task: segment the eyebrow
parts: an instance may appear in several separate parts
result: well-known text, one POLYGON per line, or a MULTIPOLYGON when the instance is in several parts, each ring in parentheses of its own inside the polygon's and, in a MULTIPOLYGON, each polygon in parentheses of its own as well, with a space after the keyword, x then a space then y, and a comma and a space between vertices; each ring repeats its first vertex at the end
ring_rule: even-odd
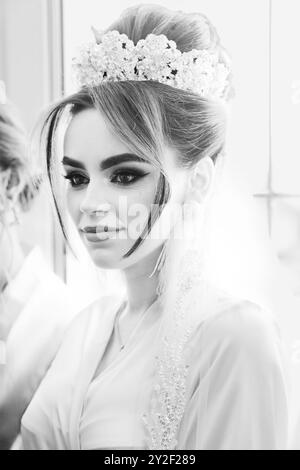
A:
MULTIPOLYGON (((132 161, 150 164, 149 162, 142 158, 134 154, 127 153, 123 153, 109 157, 103 160, 100 164, 100 169, 103 171, 108 169, 114 166, 125 162, 132 161)), ((85 169, 85 165, 81 162, 73 159, 67 156, 64 156, 62 162, 63 165, 68 165, 76 168, 85 169)))

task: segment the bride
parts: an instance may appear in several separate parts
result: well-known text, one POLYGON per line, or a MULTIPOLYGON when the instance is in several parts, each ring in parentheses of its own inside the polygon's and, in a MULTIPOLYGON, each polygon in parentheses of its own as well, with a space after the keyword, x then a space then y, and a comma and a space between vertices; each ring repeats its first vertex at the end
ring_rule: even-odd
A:
POLYGON ((70 243, 64 210, 61 174, 67 180, 66 199, 68 211, 95 265, 108 270, 119 270, 125 282, 125 294, 105 295, 84 310, 72 323, 57 356, 22 419, 22 436, 25 449, 286 449, 288 426, 288 373, 279 327, 270 313, 253 301, 235 296, 216 287, 206 276, 205 239, 207 233, 208 209, 218 164, 224 151, 228 103, 232 95, 230 61, 213 26, 204 15, 172 11, 156 6, 138 6, 127 9, 106 31, 94 31, 95 41, 83 47, 73 64, 80 87, 79 91, 54 105, 47 114, 42 128, 48 172, 55 204, 66 241, 70 243), (63 129, 63 156, 58 136, 63 129))

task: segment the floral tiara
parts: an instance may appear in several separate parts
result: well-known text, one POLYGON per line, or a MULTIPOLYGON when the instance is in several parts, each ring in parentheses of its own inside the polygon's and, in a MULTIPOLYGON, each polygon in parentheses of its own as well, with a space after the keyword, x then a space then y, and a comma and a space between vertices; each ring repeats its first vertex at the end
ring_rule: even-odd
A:
POLYGON ((227 65, 219 61, 218 54, 207 50, 198 50, 194 49, 188 52, 179 51, 175 42, 162 35, 149 34, 146 38, 138 41, 136 45, 130 40, 126 34, 121 34, 117 31, 102 32, 92 28, 95 36, 95 41, 82 46, 77 57, 73 58, 72 67, 76 78, 80 86, 96 86, 104 82, 133 80, 134 81, 144 81, 153 80, 181 89, 195 92, 204 97, 216 98, 225 100, 228 86, 230 70, 227 65))

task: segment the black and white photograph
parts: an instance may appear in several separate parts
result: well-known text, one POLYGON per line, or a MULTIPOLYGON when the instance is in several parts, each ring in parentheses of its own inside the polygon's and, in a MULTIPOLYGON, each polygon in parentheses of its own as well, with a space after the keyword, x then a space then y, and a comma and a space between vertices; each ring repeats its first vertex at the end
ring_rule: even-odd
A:
POLYGON ((0 0, 0 450, 100 450, 100 463, 108 465, 177 464, 200 464, 199 450, 300 450, 300 0, 137 0, 0 0))

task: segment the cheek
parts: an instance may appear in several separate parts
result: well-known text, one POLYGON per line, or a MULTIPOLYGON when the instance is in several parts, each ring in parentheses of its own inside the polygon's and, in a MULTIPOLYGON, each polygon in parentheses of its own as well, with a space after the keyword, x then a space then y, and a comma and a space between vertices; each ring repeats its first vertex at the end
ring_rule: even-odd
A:
POLYGON ((130 224, 130 222, 135 221, 138 219, 143 222, 144 218, 146 224, 147 217, 150 213, 151 205, 154 203, 156 186, 155 185, 155 181, 151 180, 138 189, 128 192, 126 196, 128 212, 128 216, 127 223, 130 224))
POLYGON ((145 207, 150 208, 151 204, 153 204, 155 197, 155 193, 156 193, 154 184, 152 185, 148 185, 139 191, 138 192, 135 198, 135 202, 139 203, 144 205, 145 207))
POLYGON ((80 208, 82 197, 82 196, 79 191, 77 192, 70 189, 68 189, 66 195, 67 208, 70 215, 75 224, 78 224, 80 217, 81 211, 80 213, 80 208))

